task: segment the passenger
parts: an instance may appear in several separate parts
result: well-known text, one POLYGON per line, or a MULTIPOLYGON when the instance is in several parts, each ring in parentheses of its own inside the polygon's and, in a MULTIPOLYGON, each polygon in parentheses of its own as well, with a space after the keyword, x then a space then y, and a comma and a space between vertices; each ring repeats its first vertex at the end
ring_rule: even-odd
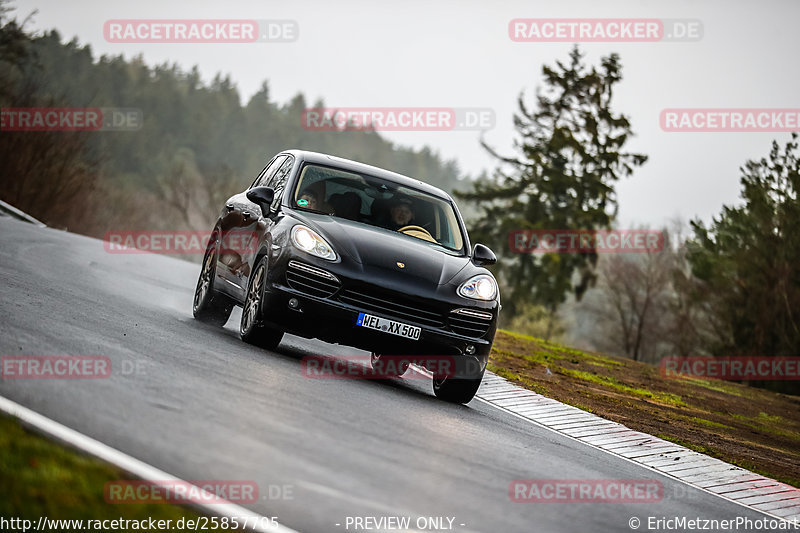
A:
POLYGON ((413 208, 413 203, 411 199, 406 197, 394 197, 389 205, 389 229, 396 230, 409 225, 413 225, 415 214, 413 208))
POLYGON ((297 201, 298 206, 314 210, 318 209, 318 205, 317 196, 314 192, 309 189, 304 189, 301 193, 297 201))

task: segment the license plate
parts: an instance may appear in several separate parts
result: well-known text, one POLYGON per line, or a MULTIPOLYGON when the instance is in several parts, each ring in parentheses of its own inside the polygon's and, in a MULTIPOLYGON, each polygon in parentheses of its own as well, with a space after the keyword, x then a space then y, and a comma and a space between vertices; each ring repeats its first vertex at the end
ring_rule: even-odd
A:
POLYGON ((419 340, 422 328, 405 324, 391 320, 363 313, 359 313, 356 325, 379 331, 414 340, 419 340))

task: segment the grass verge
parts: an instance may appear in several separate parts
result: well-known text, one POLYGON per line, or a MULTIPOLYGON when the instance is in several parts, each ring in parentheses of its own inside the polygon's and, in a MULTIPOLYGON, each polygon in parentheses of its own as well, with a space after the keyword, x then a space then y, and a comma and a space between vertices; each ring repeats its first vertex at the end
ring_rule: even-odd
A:
POLYGON ((628 359, 581 351, 537 338, 501 330, 497 333, 489 364, 489 370, 526 388, 643 432, 660 437, 800 488, 800 398, 726 381, 663 377, 655 367, 628 359))
MULTIPOLYGON (((35 525, 41 516, 54 519, 113 520, 117 519, 138 520, 172 520, 173 525, 182 518, 186 520, 197 520, 201 516, 190 510, 176 505, 156 503, 142 504, 116 504, 105 502, 104 487, 107 482, 132 478, 118 469, 94 458, 50 440, 23 427, 18 420, 0 414, 0 517, 31 520, 35 525)), ((61 527, 62 531, 72 531, 70 527, 61 527)), ((208 528, 213 530, 212 524, 208 522, 208 528)), ((117 531, 129 531, 125 528, 117 531)))

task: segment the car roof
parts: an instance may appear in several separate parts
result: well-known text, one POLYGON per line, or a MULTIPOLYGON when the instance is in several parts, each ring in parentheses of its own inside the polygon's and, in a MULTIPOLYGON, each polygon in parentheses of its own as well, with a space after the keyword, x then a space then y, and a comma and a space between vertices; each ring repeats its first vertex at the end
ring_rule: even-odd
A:
POLYGON ((292 149, 281 152, 283 154, 291 154, 303 162, 325 165, 355 172, 362 173, 388 180, 403 186, 416 189, 447 200, 453 200, 448 193, 436 187, 417 179, 377 167, 332 155, 304 150, 292 149))

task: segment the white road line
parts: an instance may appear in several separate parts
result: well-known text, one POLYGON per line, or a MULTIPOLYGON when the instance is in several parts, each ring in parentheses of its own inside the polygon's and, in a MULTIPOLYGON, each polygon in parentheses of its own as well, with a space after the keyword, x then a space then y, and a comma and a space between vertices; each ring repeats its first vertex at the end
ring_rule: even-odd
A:
MULTIPOLYGON (((127 472, 143 480, 165 487, 176 482, 189 486, 187 482, 169 474, 57 422, 0 395, 0 410, 14 417, 44 433, 86 452, 127 472)), ((199 502, 188 505, 213 516, 225 517, 246 517, 253 520, 256 526, 246 528, 260 533, 299 533, 281 524, 271 525, 269 518, 229 502, 216 504, 204 504, 199 502)), ((218 500, 220 499, 197 486, 202 499, 211 499, 218 500)))
POLYGON ((31 223, 40 227, 46 227, 45 224, 24 212, 9 204, 1 200, 0 201, 0 212, 17 219, 23 221, 31 223))

